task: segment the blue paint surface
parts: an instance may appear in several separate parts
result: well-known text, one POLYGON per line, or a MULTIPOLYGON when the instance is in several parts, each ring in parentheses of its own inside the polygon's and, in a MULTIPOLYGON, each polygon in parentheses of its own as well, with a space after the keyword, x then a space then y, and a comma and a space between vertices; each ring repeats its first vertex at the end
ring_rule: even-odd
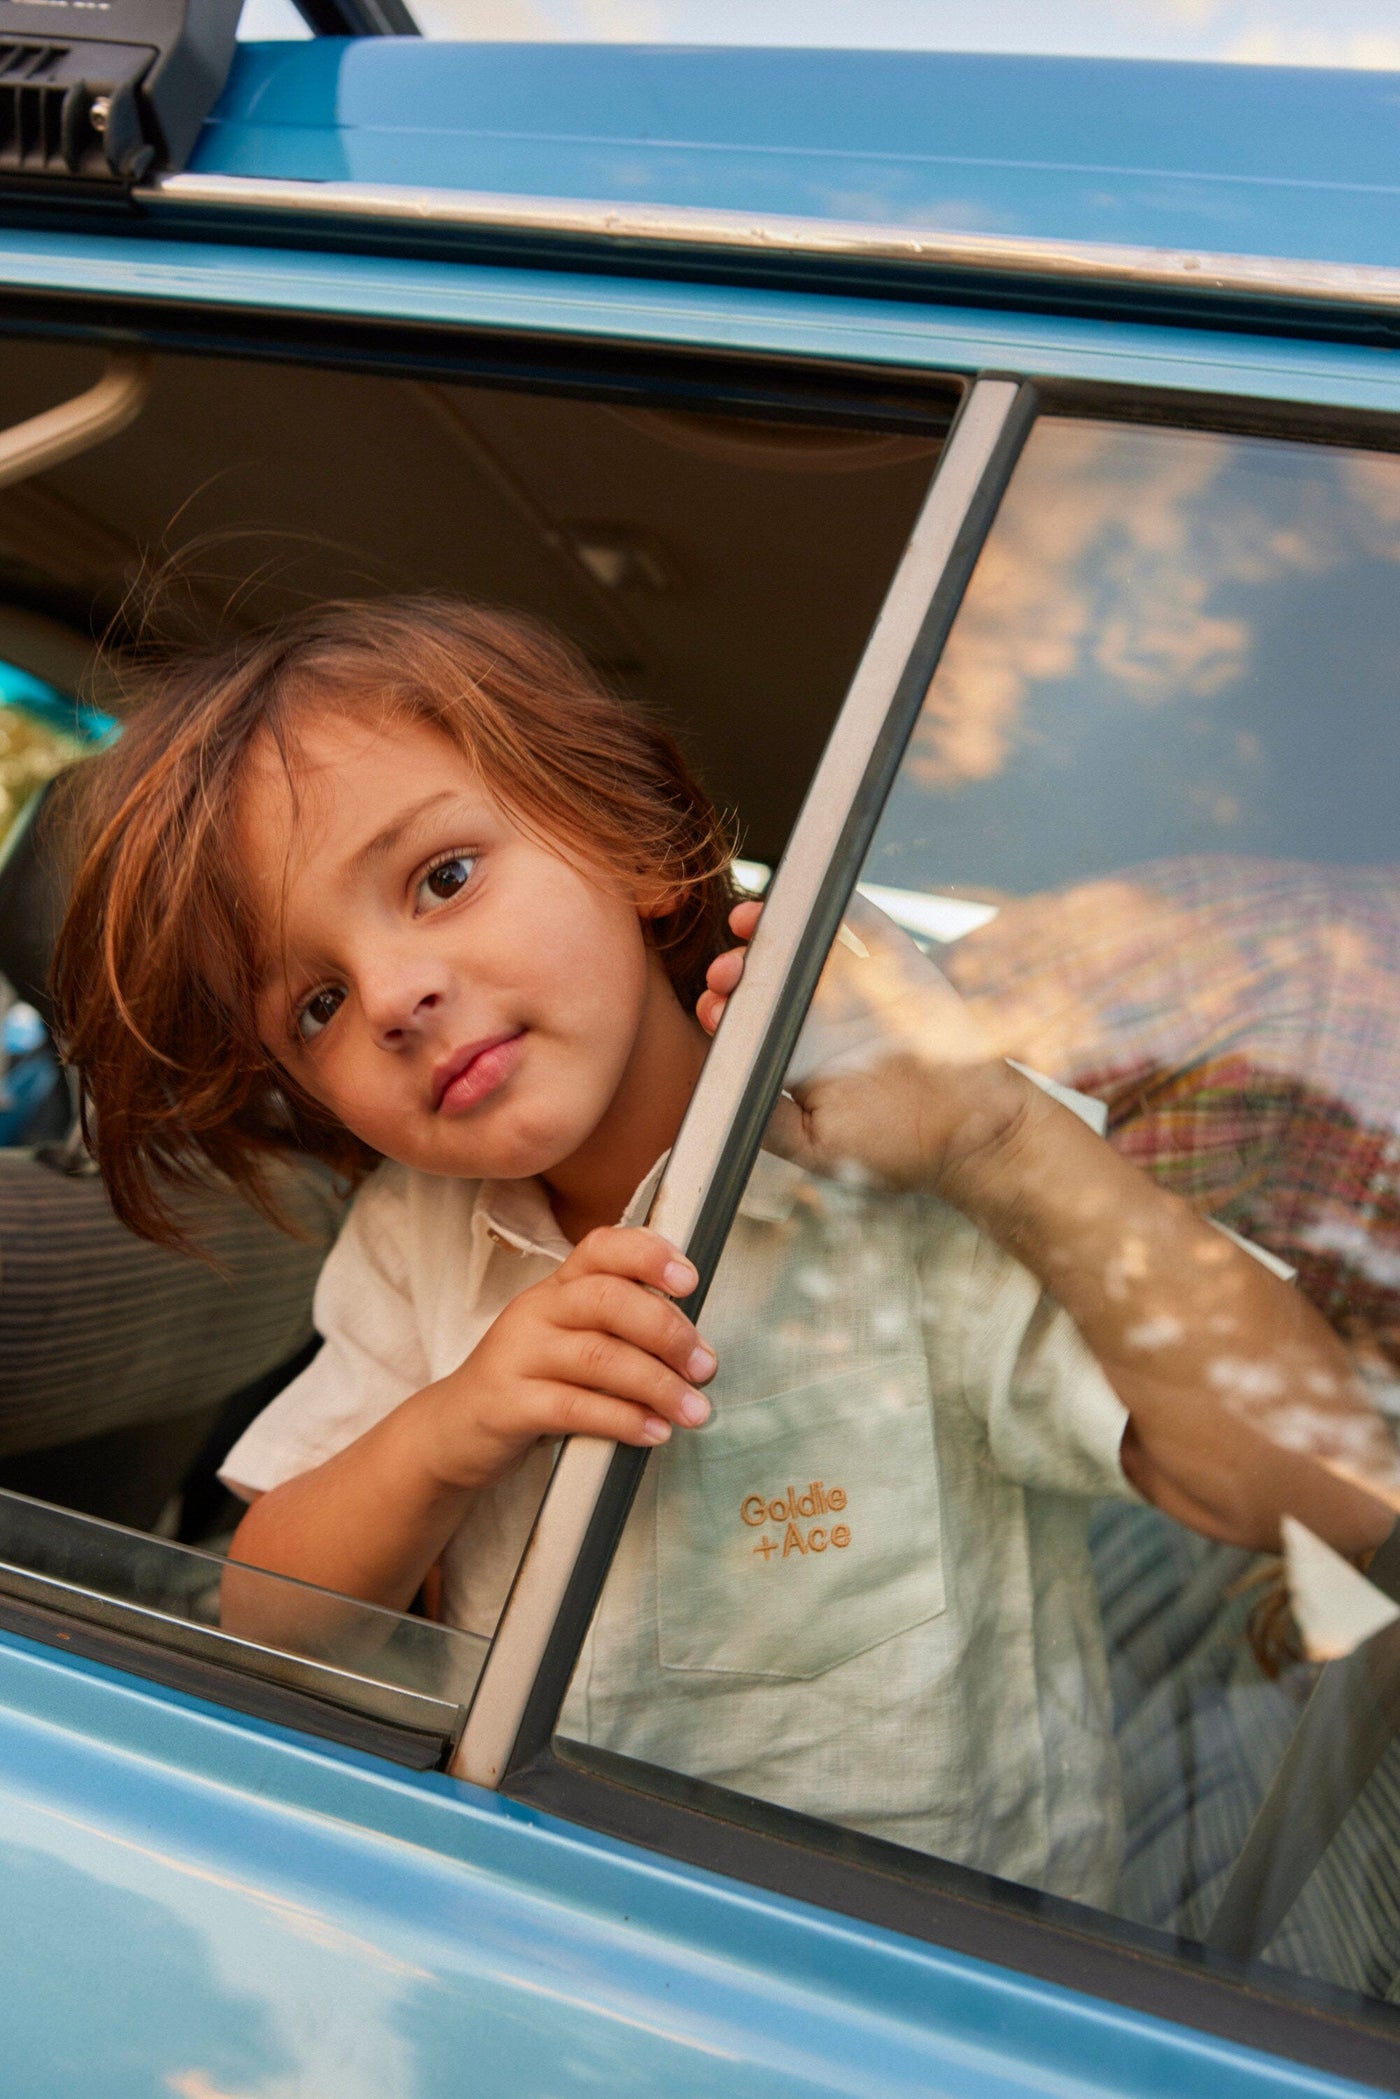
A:
POLYGON ((358 181, 715 208, 966 231, 1382 264, 1400 264, 1400 74, 922 53, 433 43, 376 39, 241 46, 229 86, 205 129, 193 166, 204 172, 358 181))
POLYGON ((0 1635, 0 1975, 0 2051, 30 2099, 89 2089, 107 2098, 336 2092, 336 2099, 452 2099, 461 2093, 690 2099, 736 2089, 780 2096, 945 2093, 957 2099, 1098 2089, 1150 2094, 1210 2088, 1215 2099, 1340 2099, 1357 2087, 663 1860, 433 1775, 410 1776, 0 1635))
MULTIPOLYGON (((510 270, 413 259, 0 229, 0 290, 71 290, 103 300, 135 298, 227 309, 439 322, 454 327, 657 345, 765 352, 959 373, 993 369, 1366 409, 1400 410, 1400 358, 1382 348, 869 299, 763 291, 737 286, 653 282, 544 269, 510 270)), ((470 378, 473 346, 465 336, 457 369, 470 378)))

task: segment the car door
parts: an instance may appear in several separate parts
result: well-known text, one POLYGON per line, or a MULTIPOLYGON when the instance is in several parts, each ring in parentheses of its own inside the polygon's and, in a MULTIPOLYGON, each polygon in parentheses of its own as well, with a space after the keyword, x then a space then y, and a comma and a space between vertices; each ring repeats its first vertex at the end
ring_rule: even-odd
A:
MULTIPOLYGON (((63 1977, 82 2032, 113 2034, 173 2089, 204 2090, 337 2066, 370 2089, 453 2088, 469 2052, 503 2088, 546 2088, 565 2075, 610 2089, 713 2089, 737 2065, 777 2089, 912 2089, 961 2073, 1182 2082, 1209 2073, 1250 2088, 1386 2079, 1392 2059, 1387 2014, 1274 1966, 1267 1973, 1162 1942, 1155 1926, 1086 1909, 555 1730, 557 1717, 636 1482, 608 1451, 573 1446, 563 1459, 464 1730, 461 1721, 482 1656, 418 1621, 394 1637, 418 1645, 407 1682, 351 1682, 334 1656, 228 1657, 197 1595, 188 1638, 132 1634, 132 1611, 152 1609, 129 1555, 85 1525, 76 1539, 80 1565, 15 1550, 13 1567, 39 1582, 5 1640, 7 1810, 43 1925, 9 1950, 23 2060, 58 2023, 44 1977, 63 1977), (90 2002, 77 1987, 98 1945, 118 1949, 90 2002), (163 1976, 130 1954, 144 1926, 157 1933, 163 1976), (229 1665, 279 1694, 233 1697, 229 1665), (455 1754, 466 1781, 432 1768, 455 1754)), ((1047 415, 1344 448, 1363 462, 1388 450, 1395 385, 1383 352, 732 282, 465 268, 427 241, 368 235, 351 202, 168 191, 131 242, 69 237, 33 222, 8 231, 0 260, 13 318, 139 330, 150 342, 332 361, 357 356, 492 377, 525 367, 622 393, 656 385, 660 367, 712 389, 720 345, 738 346, 753 362, 744 383, 852 371, 870 387, 973 385, 940 475, 772 892, 752 967, 674 1162, 661 1215, 711 1270, 718 1262, 821 965, 919 722, 930 724, 928 765, 957 786, 956 736, 968 704, 945 686, 926 716, 924 697, 1038 407, 1047 415), (250 245, 247 212, 285 210, 282 244, 250 245)), ((830 1502, 825 1552, 851 1508, 849 1480, 763 1479, 764 1505, 830 1502)), ((1001 912, 1006 900, 958 894, 959 867, 866 886, 1001 912)), ((972 710, 973 755, 996 748, 996 708, 972 710)), ((939 1621, 938 1584, 916 1584, 912 1626, 939 1621)), ((1055 582, 1017 616, 1055 631, 1055 582)), ((148 1540, 163 1613, 177 1563, 148 1540)), ((1205 627, 1206 689, 1231 639, 1205 627)), ((1210 787, 1216 748, 1184 788, 1210 787)), ((963 889, 1006 889, 1006 870, 963 889)))

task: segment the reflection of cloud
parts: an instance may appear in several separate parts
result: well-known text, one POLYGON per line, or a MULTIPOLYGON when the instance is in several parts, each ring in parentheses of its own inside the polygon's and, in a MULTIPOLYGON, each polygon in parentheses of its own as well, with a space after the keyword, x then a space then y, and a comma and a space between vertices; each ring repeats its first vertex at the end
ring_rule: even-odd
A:
POLYGON ((996 775, 1015 740, 1023 704, 1031 685, 1069 678, 1091 661, 1123 677, 1144 697, 1204 674, 1211 690, 1227 680, 1246 640, 1237 629, 1202 612, 1208 579, 1181 559, 1192 500, 1218 476, 1230 454, 1229 440, 1127 431, 1065 420, 1039 425, 1027 448, 978 567, 922 715, 910 764, 924 785, 946 786, 996 775))
POLYGON ((1220 828, 1227 828, 1239 822, 1242 811, 1238 797, 1203 783, 1198 783, 1188 790, 1187 799, 1193 808, 1205 815, 1220 828))
POLYGON ((1391 454, 1346 453, 1341 456, 1342 488, 1355 505, 1354 528, 1367 554, 1400 563, 1400 462, 1391 454))
POLYGON ((934 789, 995 777, 1022 738, 1025 701, 1034 686, 1082 676, 1108 682, 1115 698, 1147 704, 1208 697, 1236 682, 1248 669, 1254 638, 1250 620, 1212 609, 1222 587, 1266 585, 1292 575, 1319 574, 1359 554, 1400 562, 1400 457, 1265 446, 1256 441, 1181 431, 1155 431, 1058 419, 1036 427, 980 561, 921 717, 909 763, 913 778, 934 789))
POLYGON ((1200 601, 1208 585, 1198 577, 1171 618, 1132 617, 1130 613, 1104 623, 1094 655, 1099 667, 1144 698, 1159 698, 1174 690, 1204 696, 1222 688, 1238 676, 1251 637, 1244 621, 1209 617, 1200 601))
POLYGON ((938 198, 919 197, 901 201, 887 189, 875 187, 861 189, 814 185, 811 194, 812 208, 823 217, 846 221, 909 227, 921 231, 1015 234, 1025 231, 1022 220, 979 199, 950 197, 938 198))

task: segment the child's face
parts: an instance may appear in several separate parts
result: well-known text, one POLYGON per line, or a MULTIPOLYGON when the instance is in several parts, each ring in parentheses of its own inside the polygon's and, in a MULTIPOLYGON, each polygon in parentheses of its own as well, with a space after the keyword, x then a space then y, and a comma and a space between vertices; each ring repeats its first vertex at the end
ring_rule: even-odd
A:
POLYGON ((259 903, 270 965, 257 1005, 263 1040, 298 1083, 375 1150, 423 1171, 469 1178, 546 1174, 584 1146, 629 1087, 644 1084, 648 1045, 684 1019, 629 895, 569 863, 516 826, 451 741, 426 722, 378 726, 326 713, 300 724, 297 739, 298 813, 284 771, 270 744, 259 755, 240 809, 239 845, 259 903))

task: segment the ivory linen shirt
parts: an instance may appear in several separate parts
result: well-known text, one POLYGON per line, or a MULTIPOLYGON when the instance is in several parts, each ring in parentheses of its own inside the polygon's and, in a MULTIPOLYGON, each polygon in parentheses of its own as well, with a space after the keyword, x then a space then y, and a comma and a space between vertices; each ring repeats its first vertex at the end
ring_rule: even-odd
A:
MULTIPOLYGON (((1104 1652, 1085 1534, 1091 1497, 1130 1494, 1118 1459, 1126 1413, 1072 1324, 1029 1273, 943 1202, 822 1181, 764 1153, 750 1182, 701 1321, 720 1358, 711 1423, 652 1452, 560 1721, 564 1734, 1083 1901, 1110 1902, 1120 1865, 1121 1812, 1104 1652)), ((501 1309, 569 1254, 538 1182, 468 1184, 385 1164, 363 1189, 321 1277, 314 1313, 326 1346, 229 1451, 223 1476, 246 1489, 269 1489, 336 1453, 413 1392, 460 1365, 501 1309)), ((444 1617, 481 1635, 493 1631, 555 1458, 543 1445, 509 1478, 480 1496, 443 1556, 444 1617)), ((645 1216, 654 1176, 627 1213, 645 1216)))

